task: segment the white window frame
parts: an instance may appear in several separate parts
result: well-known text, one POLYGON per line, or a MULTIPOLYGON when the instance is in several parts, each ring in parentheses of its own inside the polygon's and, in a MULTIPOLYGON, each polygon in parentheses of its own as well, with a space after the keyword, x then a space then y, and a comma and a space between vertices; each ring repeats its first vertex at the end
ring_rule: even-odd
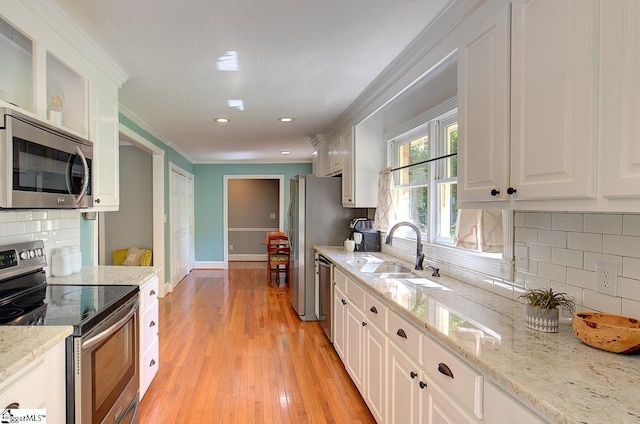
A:
MULTIPOLYGON (((438 209, 440 198, 439 184, 454 180, 454 178, 435 181, 437 176, 443 177, 444 169, 441 163, 435 162, 430 170, 428 187, 429 199, 429 212, 428 227, 434 230, 422 235, 423 243, 423 250, 429 263, 437 263, 440 267, 444 264, 512 281, 513 277, 513 210, 503 210, 504 247, 501 257, 491 254, 466 250, 455 247, 452 240, 438 237, 439 214, 434 212, 438 209)), ((413 128, 387 140, 387 163, 393 167, 397 166, 397 158, 398 146, 425 135, 429 135, 429 147, 428 157, 432 158, 444 155, 442 151, 443 143, 436 143, 435 140, 448 124, 458 120, 457 108, 449 101, 433 109, 439 113, 436 117, 433 110, 424 114, 412 122, 421 122, 413 128), (442 110, 450 105, 447 112, 442 110)), ((415 261, 416 238, 412 232, 395 232, 393 246, 384 245, 383 250, 397 257, 401 257, 411 261, 415 261)))

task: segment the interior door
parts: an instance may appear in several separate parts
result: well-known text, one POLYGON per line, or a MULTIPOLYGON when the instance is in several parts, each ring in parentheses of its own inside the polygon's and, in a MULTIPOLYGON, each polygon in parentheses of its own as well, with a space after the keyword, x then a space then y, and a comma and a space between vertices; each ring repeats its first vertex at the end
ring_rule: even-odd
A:
POLYGON ((170 203, 171 219, 170 238, 171 262, 170 266, 171 272, 171 283, 174 288, 186 276, 193 267, 193 203, 194 199, 193 192, 193 176, 177 167, 172 166, 170 178, 170 203))

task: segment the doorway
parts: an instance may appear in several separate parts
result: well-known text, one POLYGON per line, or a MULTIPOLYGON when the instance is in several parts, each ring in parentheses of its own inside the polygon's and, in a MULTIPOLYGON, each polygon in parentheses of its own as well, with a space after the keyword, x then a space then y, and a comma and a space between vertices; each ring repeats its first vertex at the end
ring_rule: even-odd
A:
POLYGON ((170 163, 170 185, 169 189, 170 195, 170 249, 171 291, 175 288, 184 277, 193 269, 194 259, 194 176, 173 163, 170 163))
POLYGON ((238 175, 234 176, 224 175, 224 265, 227 269, 229 261, 266 261, 266 246, 260 243, 265 239, 267 231, 282 231, 284 223, 284 175, 238 175))

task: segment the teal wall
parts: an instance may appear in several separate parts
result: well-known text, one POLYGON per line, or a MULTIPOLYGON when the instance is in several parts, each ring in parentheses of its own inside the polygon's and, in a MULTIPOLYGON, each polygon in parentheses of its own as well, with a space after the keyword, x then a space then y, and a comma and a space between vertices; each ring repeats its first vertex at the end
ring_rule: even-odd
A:
POLYGON ((289 181, 291 177, 300 174, 308 174, 312 172, 312 164, 308 163, 291 164, 219 164, 193 165, 195 205, 195 261, 223 261, 224 257, 223 187, 225 175, 284 175, 284 229, 288 228, 286 212, 289 204, 289 181))

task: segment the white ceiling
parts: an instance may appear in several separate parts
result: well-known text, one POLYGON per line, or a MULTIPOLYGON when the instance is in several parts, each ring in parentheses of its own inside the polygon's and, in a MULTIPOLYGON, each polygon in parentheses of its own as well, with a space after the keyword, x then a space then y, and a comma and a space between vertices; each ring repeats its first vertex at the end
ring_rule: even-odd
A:
POLYGON ((130 78, 120 89, 120 104, 147 124, 164 139, 173 143, 195 163, 228 162, 309 162, 312 156, 311 137, 332 127, 340 115, 445 6, 450 0, 184 0, 53 0, 130 78), (219 58, 233 51, 237 52, 237 71, 218 70, 217 63, 219 58), (228 100, 242 100, 244 110, 229 105, 228 100), (226 124, 215 124, 214 117, 228 117, 231 121, 226 124), (295 117, 289 125, 277 122, 281 116, 295 117), (289 156, 280 155, 281 150, 291 151, 289 156))

